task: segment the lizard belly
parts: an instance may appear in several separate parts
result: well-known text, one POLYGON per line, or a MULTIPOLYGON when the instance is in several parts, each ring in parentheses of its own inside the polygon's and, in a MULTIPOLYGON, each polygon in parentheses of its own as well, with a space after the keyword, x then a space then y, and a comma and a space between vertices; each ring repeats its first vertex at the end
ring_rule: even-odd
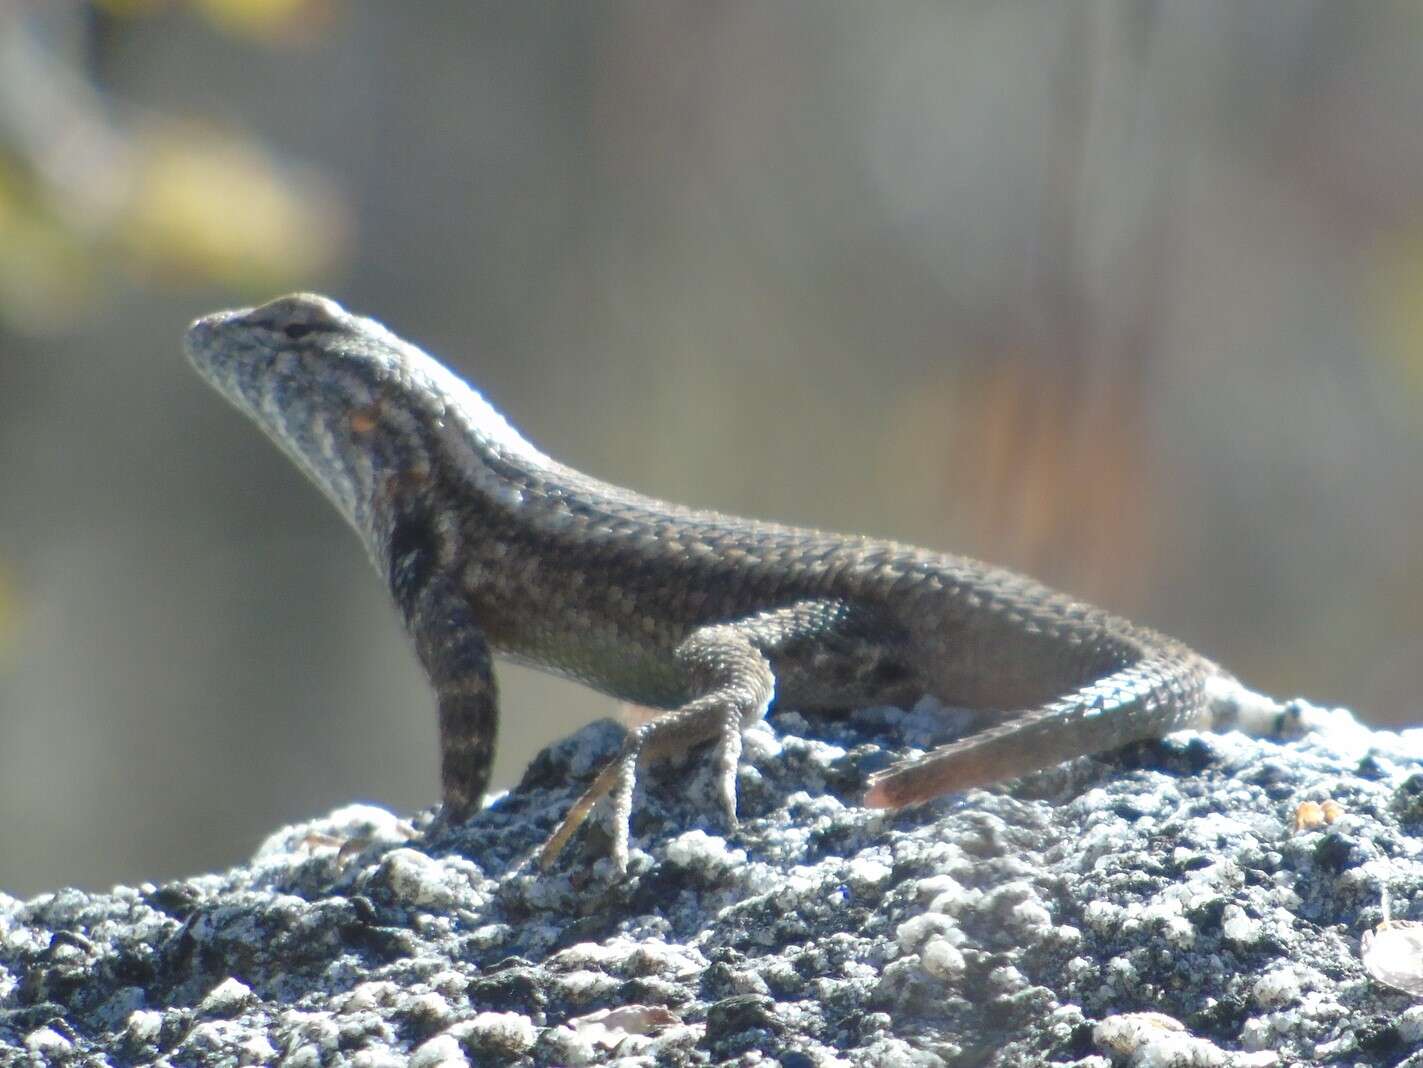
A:
POLYGON ((635 653, 625 644, 592 640, 569 641, 561 640, 546 646, 535 643, 511 647, 495 646, 496 651, 507 660, 581 683, 615 698, 655 708, 674 708, 688 699, 685 675, 671 654, 642 650, 635 653))

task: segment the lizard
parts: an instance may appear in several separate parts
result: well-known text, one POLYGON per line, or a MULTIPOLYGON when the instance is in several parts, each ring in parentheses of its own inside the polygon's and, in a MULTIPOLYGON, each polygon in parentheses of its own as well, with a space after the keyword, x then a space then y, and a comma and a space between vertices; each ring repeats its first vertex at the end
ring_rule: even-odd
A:
POLYGON ((636 773, 643 763, 712 742, 715 789, 728 826, 736 827, 736 781, 742 730, 764 716, 772 702, 810 712, 911 704, 926 693, 949 705, 991 712, 993 726, 871 775, 864 803, 891 810, 1186 728, 1284 732, 1288 707, 1254 691, 1184 644, 1011 571, 964 557, 876 539, 797 528, 671 504, 596 479, 553 460, 524 438, 478 391, 433 357, 372 319, 350 313, 328 297, 301 293, 197 319, 185 333, 184 350, 201 376, 263 429, 345 516, 386 581, 437 699, 443 820, 461 822, 478 809, 488 783, 499 719, 493 653, 565 676, 624 700, 666 711, 628 734, 621 750, 570 809, 539 853, 546 870, 600 799, 609 799, 612 862, 625 871, 636 773))

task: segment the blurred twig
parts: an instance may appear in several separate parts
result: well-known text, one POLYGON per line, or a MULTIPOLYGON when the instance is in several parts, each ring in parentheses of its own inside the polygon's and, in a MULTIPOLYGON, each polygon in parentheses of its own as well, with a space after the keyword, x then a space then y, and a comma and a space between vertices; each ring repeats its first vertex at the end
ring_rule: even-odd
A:
POLYGON ((240 290, 259 290, 306 282, 336 261, 346 230, 341 195, 322 175, 277 159, 249 138, 167 114, 140 113, 107 96, 82 74, 78 62, 42 39, 36 10, 20 5, 0 6, 0 324, 36 333, 59 329, 76 322, 75 309, 97 302, 119 277, 166 284, 216 281, 240 290))

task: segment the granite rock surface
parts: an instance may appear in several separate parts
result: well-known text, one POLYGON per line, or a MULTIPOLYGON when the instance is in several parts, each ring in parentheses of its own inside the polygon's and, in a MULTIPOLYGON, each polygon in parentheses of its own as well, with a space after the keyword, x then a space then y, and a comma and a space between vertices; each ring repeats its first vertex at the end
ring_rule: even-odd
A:
POLYGON ((581 835, 547 876, 529 863, 543 838, 617 742, 617 728, 599 723, 542 754, 519 787, 455 829, 358 805, 273 834, 248 865, 220 874, 95 894, 66 889, 23 902, 0 895, 0 1064, 391 1066, 643 1064, 698 1065, 1423 1065, 1423 1001, 1374 981, 1360 962, 1360 939, 1380 924, 1385 891, 1395 919, 1423 918, 1423 732, 1371 733, 1340 713, 1321 714, 1322 730, 1296 743, 1186 734, 894 814, 871 812, 855 804, 867 775, 943 731, 945 718, 924 707, 912 713, 873 709, 839 721, 784 714, 748 732, 740 778, 740 828, 720 827, 705 759, 651 770, 639 791, 630 872, 612 871, 597 827, 581 835))

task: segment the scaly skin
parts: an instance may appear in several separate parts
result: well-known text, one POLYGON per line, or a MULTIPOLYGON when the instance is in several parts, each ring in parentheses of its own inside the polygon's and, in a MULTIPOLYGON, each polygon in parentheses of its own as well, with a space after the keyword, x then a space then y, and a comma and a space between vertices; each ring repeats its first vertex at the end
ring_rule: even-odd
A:
POLYGON ((599 776, 543 849, 546 867, 603 794, 613 796, 614 861, 625 867, 632 792, 638 763, 714 739, 724 807, 733 824, 740 731, 764 714, 773 697, 787 707, 820 711, 912 702, 927 692, 948 705, 1003 711, 1003 723, 872 777, 867 804, 900 807, 1185 727, 1276 728, 1280 706, 1245 689, 1214 664, 1173 640, 1058 593, 1026 577, 966 558, 878 540, 806 530, 681 507, 596 480, 550 459, 521 437, 479 394, 422 350, 323 297, 301 294, 195 321, 184 341, 198 372, 261 427, 323 491, 355 529, 391 589, 439 701, 444 816, 462 820, 476 808, 487 784, 499 716, 491 652, 570 677, 616 697, 670 711, 631 734, 621 755, 599 776))

